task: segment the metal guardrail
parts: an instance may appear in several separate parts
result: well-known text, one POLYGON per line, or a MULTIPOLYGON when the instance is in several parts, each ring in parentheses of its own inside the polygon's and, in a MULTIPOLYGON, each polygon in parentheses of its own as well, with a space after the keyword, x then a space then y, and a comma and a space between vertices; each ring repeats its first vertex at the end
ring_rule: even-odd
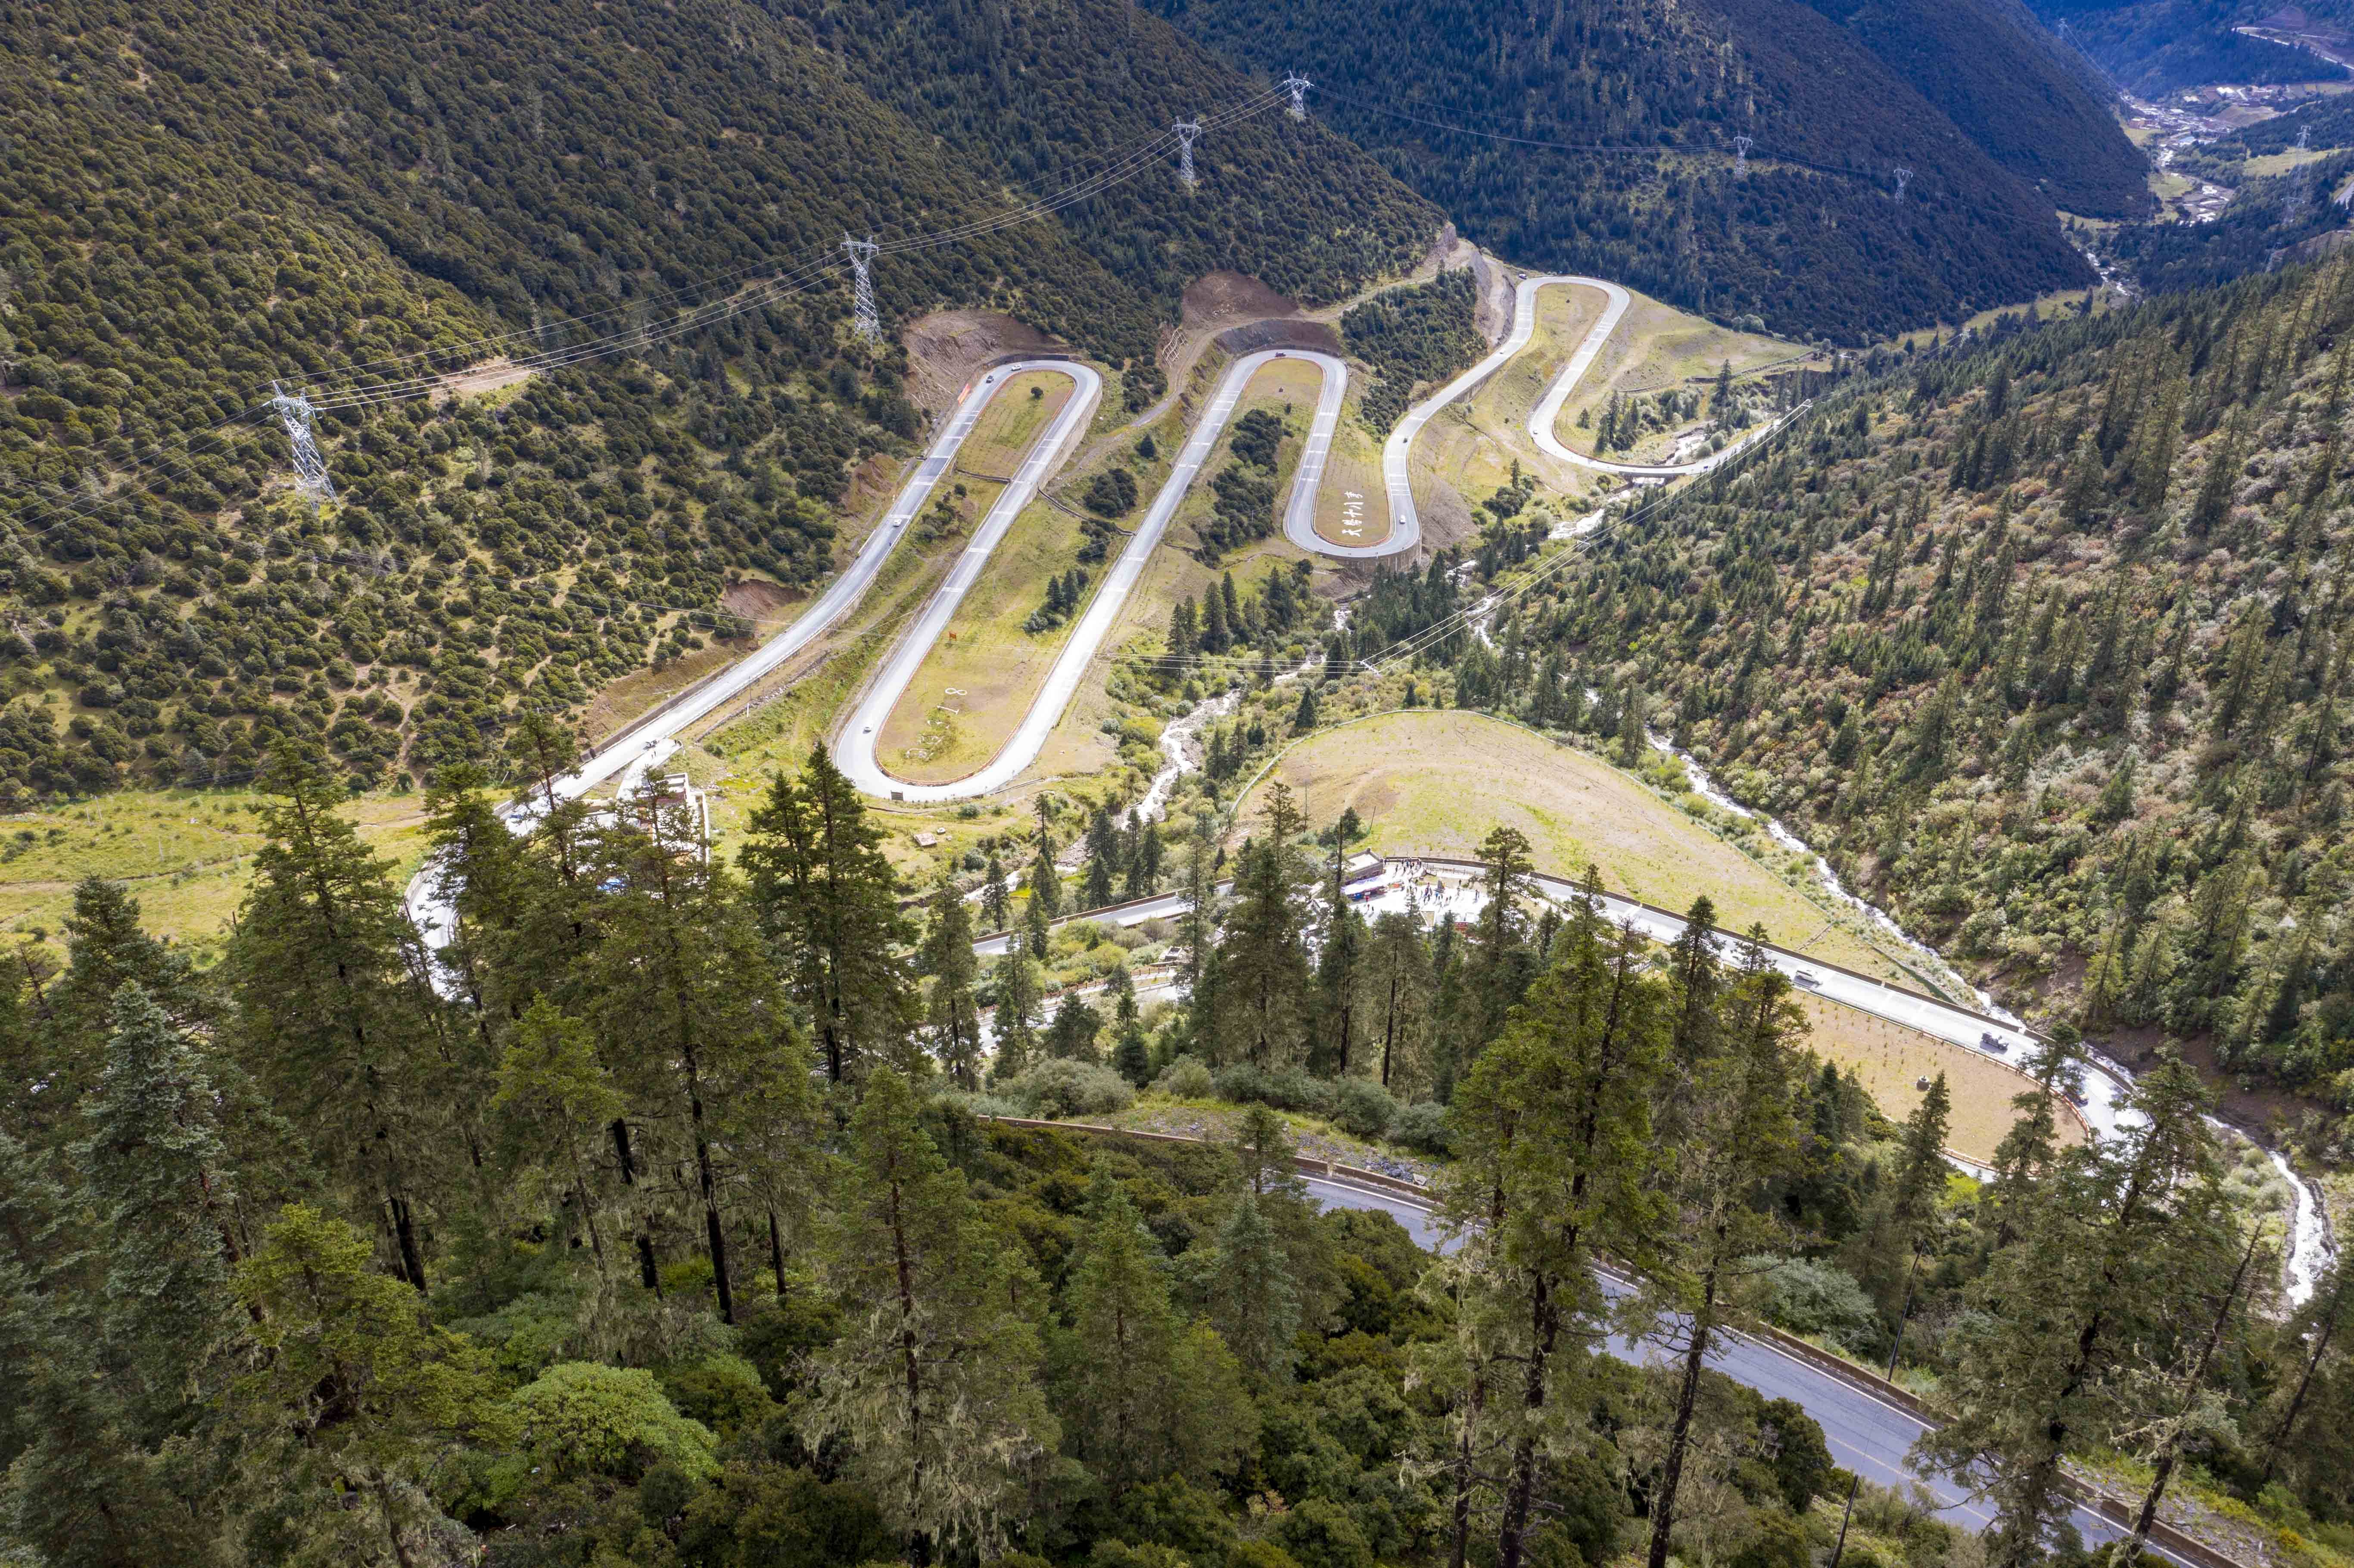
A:
MULTIPOLYGON (((1943 1424, 1944 1414, 1897 1383, 1788 1332, 1762 1323, 1737 1331, 1933 1426, 1943 1424)), ((1299 1171, 1403 1198, 1427 1210, 1431 1193, 1422 1184, 1386 1173, 1323 1159, 1296 1156, 1293 1162, 1299 1171)), ((1204 1144, 1214 1140, 1192 1135, 1162 1133, 1090 1123, 989 1116, 979 1119, 1012 1128, 1092 1134, 1152 1142, 1204 1144)), ((2149 1541, 2198 1568, 2256 1568, 2212 1547, 2161 1520, 2152 1525, 2149 1541)), ((2137 1506, 2075 1478, 2063 1476, 2062 1484, 2070 1496, 2110 1523, 2130 1531, 2138 1517, 2137 1506)))

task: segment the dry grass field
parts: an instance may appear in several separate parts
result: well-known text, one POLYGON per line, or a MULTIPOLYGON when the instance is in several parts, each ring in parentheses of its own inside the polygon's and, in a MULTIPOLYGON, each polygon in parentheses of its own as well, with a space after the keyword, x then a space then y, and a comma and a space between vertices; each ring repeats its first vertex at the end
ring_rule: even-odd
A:
MULTIPOLYGON (((123 792, 44 810, 0 818, 0 928, 12 936, 58 936, 77 881, 94 874, 122 882, 141 903, 147 929, 203 950, 218 941, 251 882, 253 855, 265 842, 257 809, 265 798, 248 790, 123 792)), ((353 801, 343 812, 372 849, 393 862, 404 880, 424 853, 422 797, 414 794, 370 796, 353 801)))
MULTIPOLYGON (((1944 1073, 1953 1105, 1947 1144, 1949 1150, 1978 1164, 1988 1164, 2016 1116, 2010 1100, 2031 1085, 2022 1072, 1987 1054, 1883 1019, 1840 1002, 1801 992, 1797 998, 1812 1023, 1811 1048, 1820 1056, 1857 1074, 1883 1114, 1900 1119, 1912 1114, 1924 1097, 1924 1081, 1944 1073)), ((2060 1121, 2062 1139, 2074 1143, 2086 1136, 2084 1125, 2072 1110, 2060 1121)))
MULTIPOLYGON (((1613 393, 1635 394, 1697 385, 1693 378, 1712 376, 1727 363, 1735 376, 1803 353, 1799 345, 1758 334, 1736 332, 1676 310, 1636 292, 1630 307, 1580 384, 1564 403, 1553 433, 1574 450, 1592 454, 1595 426, 1613 393)), ((1667 432, 1653 432, 1631 451, 1611 454, 1619 461, 1657 461, 1667 456, 1672 440, 1667 432)), ((1566 359, 1566 351, 1549 364, 1548 377, 1566 359)))
POLYGON ((1426 425, 1414 446, 1410 467, 1419 499, 1435 490, 1449 491, 1477 503, 1508 482, 1515 461, 1565 493, 1583 492, 1591 476, 1538 452, 1527 433, 1528 416, 1598 316, 1606 298, 1596 289, 1558 286, 1539 291, 1535 330, 1529 345, 1461 400, 1442 411, 1426 425))
MULTIPOLYGON (((1528 836, 1539 870, 1574 877, 1597 863, 1607 889, 1677 911, 1704 893, 1715 902, 1721 925, 1739 930, 1761 922, 1772 941, 1866 973, 1905 980, 1903 972, 1790 885, 1617 768, 1516 726, 1471 713, 1424 710, 1380 716, 1317 734, 1285 754, 1272 775, 1294 789, 1311 823, 1326 823, 1352 806, 1370 830, 1372 850, 1469 857, 1492 827, 1511 825, 1528 836)), ((1237 819, 1248 822, 1256 807, 1246 800, 1237 819)))

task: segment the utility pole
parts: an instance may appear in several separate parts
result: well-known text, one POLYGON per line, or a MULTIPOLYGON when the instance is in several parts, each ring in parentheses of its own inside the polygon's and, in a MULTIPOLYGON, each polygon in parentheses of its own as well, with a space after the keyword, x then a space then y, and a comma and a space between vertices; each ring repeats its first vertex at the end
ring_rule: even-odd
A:
POLYGON ((1305 99, 1307 91, 1314 85, 1312 81, 1295 71, 1288 73, 1281 84, 1290 94, 1289 116, 1296 121, 1306 119, 1305 99))
POLYGON ((1747 154, 1754 145, 1754 138, 1743 133, 1733 138, 1736 154, 1735 178, 1740 178, 1745 175, 1745 164, 1747 154))
POLYGON ((1908 167, 1900 167, 1893 169, 1893 175, 1896 185, 1895 199, 1901 203, 1903 199, 1903 194, 1906 186, 1913 175, 1914 171, 1908 167))
POLYGON ((331 475, 315 440, 313 408, 302 393, 289 394, 274 380, 271 405, 285 427, 290 441, 297 491, 316 508, 336 497, 331 475))
POLYGON ((856 335, 871 344, 881 342, 882 333, 871 282, 870 267, 879 247, 871 236, 865 240, 856 240, 845 234, 842 244, 854 270, 854 297, 853 329, 856 335))
POLYGON ((1179 181, 1190 191, 1196 188, 1198 183, 1193 167, 1193 152, 1194 142, 1201 132, 1202 127, 1198 121, 1180 121, 1175 122, 1173 128, 1180 143, 1179 181))

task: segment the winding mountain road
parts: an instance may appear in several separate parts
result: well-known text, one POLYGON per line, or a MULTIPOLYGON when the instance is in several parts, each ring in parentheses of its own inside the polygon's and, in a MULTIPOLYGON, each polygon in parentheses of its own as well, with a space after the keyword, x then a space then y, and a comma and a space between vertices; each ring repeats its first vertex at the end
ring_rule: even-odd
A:
MULTIPOLYGON (((1001 535, 976 538, 950 578, 894 649, 889 661, 860 698, 835 745, 835 762, 856 787, 867 794, 911 802, 932 803, 977 798, 1005 786, 1032 766, 1071 700, 1226 425, 1253 374, 1269 363, 1287 358, 1310 359, 1326 367, 1326 396, 1320 398, 1320 418, 1328 400, 1336 418, 1339 403, 1332 391, 1346 373, 1331 356, 1273 348, 1244 355, 1230 366, 1178 455, 1173 468, 1061 651, 1020 725, 989 764, 966 778, 948 783, 917 784, 896 779, 876 756, 877 736, 1001 535)), ((1286 514, 1311 511, 1331 428, 1329 420, 1312 468, 1304 457, 1286 514)))

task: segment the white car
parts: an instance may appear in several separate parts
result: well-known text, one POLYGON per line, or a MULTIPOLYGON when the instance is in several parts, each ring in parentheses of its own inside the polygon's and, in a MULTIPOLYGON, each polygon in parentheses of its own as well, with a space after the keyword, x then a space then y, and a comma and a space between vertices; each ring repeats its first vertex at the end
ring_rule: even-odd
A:
POLYGON ((1792 978, 1795 984, 1800 987, 1809 989, 1819 989, 1821 983, 1819 978, 1812 971, 1802 969, 1795 971, 1792 978))

